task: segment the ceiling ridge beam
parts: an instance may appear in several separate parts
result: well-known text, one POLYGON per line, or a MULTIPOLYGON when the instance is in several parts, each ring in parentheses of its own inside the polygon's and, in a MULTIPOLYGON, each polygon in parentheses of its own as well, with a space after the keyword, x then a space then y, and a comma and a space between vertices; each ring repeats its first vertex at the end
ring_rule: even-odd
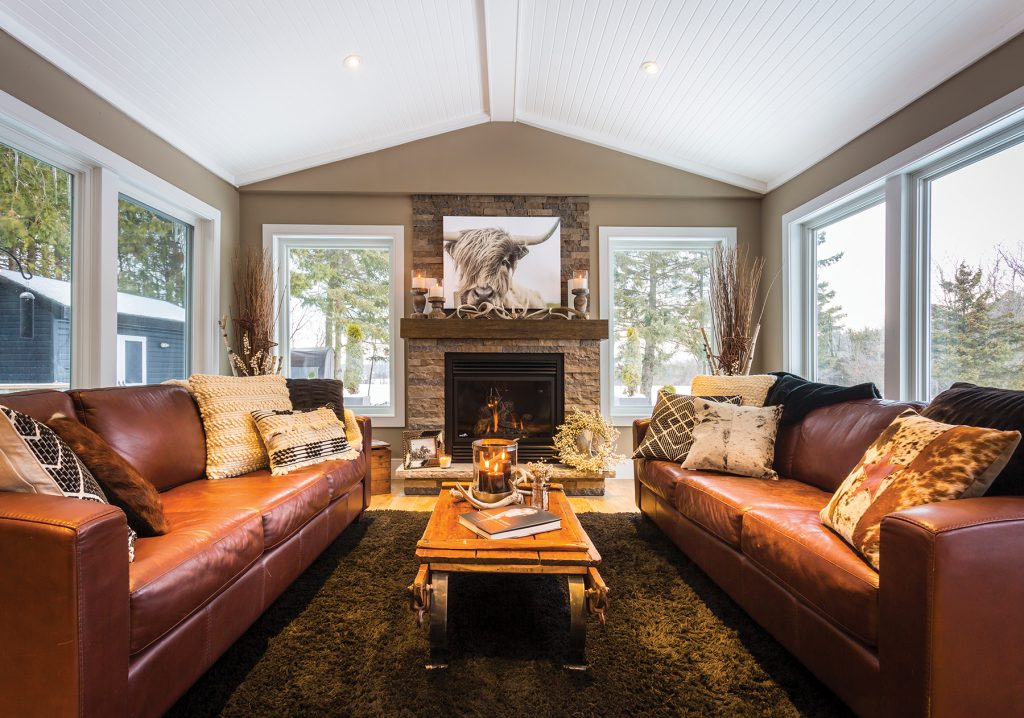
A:
POLYGON ((486 99, 487 111, 493 121, 515 122, 515 114, 519 11, 519 0, 481 0, 480 7, 483 17, 483 34, 481 41, 485 50, 481 55, 485 66, 482 73, 485 79, 483 91, 486 99))

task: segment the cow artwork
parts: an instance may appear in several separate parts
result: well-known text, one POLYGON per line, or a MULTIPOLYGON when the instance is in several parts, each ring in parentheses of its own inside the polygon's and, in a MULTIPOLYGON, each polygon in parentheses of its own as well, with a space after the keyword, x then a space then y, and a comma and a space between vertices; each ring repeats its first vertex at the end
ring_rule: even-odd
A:
POLYGON ((560 299, 560 220, 556 218, 445 217, 443 234, 445 282, 451 306, 471 305, 477 307, 488 304, 507 309, 535 309, 558 304, 560 299))

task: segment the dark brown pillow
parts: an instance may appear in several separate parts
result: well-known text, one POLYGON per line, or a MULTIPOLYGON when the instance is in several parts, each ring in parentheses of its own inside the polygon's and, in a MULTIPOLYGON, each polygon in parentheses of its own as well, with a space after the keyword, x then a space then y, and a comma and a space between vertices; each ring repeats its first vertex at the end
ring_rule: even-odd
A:
POLYGON ((160 536, 171 530, 164 515, 159 494, 153 486, 148 482, 98 434, 80 422, 60 414, 55 414, 45 423, 66 442, 99 482, 111 503, 125 511, 128 525, 142 537, 160 536))

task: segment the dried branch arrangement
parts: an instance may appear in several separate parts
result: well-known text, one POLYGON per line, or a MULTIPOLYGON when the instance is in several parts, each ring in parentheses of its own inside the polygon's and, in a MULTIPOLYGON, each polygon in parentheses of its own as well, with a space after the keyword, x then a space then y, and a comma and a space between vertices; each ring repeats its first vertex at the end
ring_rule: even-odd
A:
POLYGON ((752 363, 764 307, 763 302, 759 313, 755 316, 759 288, 763 275, 765 260, 761 257, 751 259, 746 248, 726 248, 721 246, 716 248, 711 259, 710 292, 713 343, 704 335, 704 346, 711 373, 722 375, 748 374, 752 363))
POLYGON ((232 318, 222 317, 219 323, 233 374, 237 376, 255 376, 281 373, 284 359, 271 351, 278 345, 273 339, 277 317, 273 285, 273 263, 269 252, 260 249, 248 248, 235 258, 234 269, 234 294, 236 315, 232 318), (229 336, 229 325, 233 330, 236 345, 240 351, 233 350, 229 336))

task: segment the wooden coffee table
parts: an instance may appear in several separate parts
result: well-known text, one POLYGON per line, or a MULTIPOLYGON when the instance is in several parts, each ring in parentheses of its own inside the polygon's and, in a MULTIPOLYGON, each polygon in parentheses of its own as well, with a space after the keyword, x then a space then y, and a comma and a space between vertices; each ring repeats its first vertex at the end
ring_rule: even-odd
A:
POLYGON ((520 538, 495 540, 481 538, 458 523, 458 516, 474 509, 467 503, 454 501, 449 490, 455 484, 445 484, 422 537, 417 544, 416 555, 421 564, 413 584, 409 586, 413 608, 421 624, 425 615, 429 613, 430 668, 445 668, 448 662, 448 588, 450 573, 542 574, 564 575, 568 583, 570 608, 569 661, 564 667, 576 670, 586 670, 586 612, 594 613, 603 625, 608 604, 608 590, 597 569, 601 561, 600 555, 581 525, 560 487, 550 492, 549 510, 561 518, 560 530, 520 538))

